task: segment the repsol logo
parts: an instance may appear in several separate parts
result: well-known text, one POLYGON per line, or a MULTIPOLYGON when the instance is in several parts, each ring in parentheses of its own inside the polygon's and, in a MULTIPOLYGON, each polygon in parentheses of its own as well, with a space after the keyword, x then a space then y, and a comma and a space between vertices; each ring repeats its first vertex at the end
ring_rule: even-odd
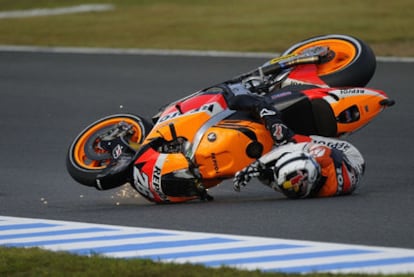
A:
POLYGON ((351 146, 350 145, 349 143, 342 141, 327 141, 323 140, 313 139, 312 142, 323 145, 333 148, 343 151, 345 151, 349 150, 351 146))
POLYGON ((356 89, 342 89, 340 90, 340 94, 364 94, 365 92, 365 90, 363 89, 358 89, 354 88, 356 89))
POLYGON ((161 199, 166 200, 167 198, 164 194, 161 187, 161 168, 157 166, 155 166, 153 172, 153 178, 152 180, 153 186, 158 195, 159 195, 161 199))
POLYGON ((216 173, 220 173, 220 171, 216 155, 215 153, 211 153, 211 157, 213 165, 213 167, 216 173))

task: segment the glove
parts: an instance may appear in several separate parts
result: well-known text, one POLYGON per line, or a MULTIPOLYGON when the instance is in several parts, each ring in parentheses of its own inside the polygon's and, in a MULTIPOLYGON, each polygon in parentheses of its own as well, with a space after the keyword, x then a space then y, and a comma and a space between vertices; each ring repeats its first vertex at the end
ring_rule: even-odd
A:
POLYGON ((246 186, 247 184, 251 179, 251 178, 260 176, 265 169, 266 168, 264 164, 258 160, 255 161, 248 166, 241 170, 236 173, 234 178, 233 181, 233 188, 235 191, 240 192, 241 186, 246 186))
POLYGON ((287 143, 292 140, 292 138, 294 135, 293 131, 284 124, 282 123, 272 123, 268 128, 271 134, 276 146, 279 146, 287 143))

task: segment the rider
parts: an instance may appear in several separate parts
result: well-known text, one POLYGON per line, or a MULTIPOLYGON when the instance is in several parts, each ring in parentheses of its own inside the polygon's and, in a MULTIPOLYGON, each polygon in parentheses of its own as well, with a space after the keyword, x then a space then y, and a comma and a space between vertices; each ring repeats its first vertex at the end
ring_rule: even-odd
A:
POLYGON ((320 197, 349 194, 353 192, 361 179, 364 172, 365 165, 363 157, 357 149, 349 143, 341 140, 317 136, 305 136, 297 135, 284 124, 278 111, 263 97, 251 94, 235 95, 229 102, 230 109, 250 111, 262 118, 277 147, 248 166, 236 173, 233 181, 235 190, 240 191, 241 186, 245 186, 252 177, 256 177, 263 183, 291 198, 320 197))

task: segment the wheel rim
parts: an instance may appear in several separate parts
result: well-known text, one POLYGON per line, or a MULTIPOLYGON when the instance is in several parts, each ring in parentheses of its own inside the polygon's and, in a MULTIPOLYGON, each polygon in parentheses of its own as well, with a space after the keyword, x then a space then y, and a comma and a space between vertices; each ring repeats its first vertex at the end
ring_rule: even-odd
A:
POLYGON ((291 53, 297 54, 301 52, 306 49, 317 46, 326 46, 335 53, 335 57, 331 60, 323 64, 317 65, 317 71, 319 76, 323 76, 337 71, 341 70, 349 65, 355 58, 357 54, 357 50, 354 44, 351 43, 351 42, 339 39, 327 39, 323 40, 319 40, 312 42, 308 43, 296 49, 291 53))
MULTIPOLYGON (((84 132, 78 139, 74 147, 73 152, 74 161, 75 161, 77 165, 83 168, 93 170, 99 170, 105 168, 110 161, 110 159, 95 160, 88 158, 85 148, 89 138, 99 132, 109 127, 117 124, 122 121, 128 124, 132 125, 134 132, 129 142, 136 143, 140 143, 143 137, 143 133, 142 126, 135 120, 130 118, 122 117, 115 117, 103 121, 96 124, 84 132)), ((105 151, 96 147, 94 147, 95 153, 103 155, 109 153, 105 151)), ((95 141, 94 145, 96 145, 98 141, 95 141)))

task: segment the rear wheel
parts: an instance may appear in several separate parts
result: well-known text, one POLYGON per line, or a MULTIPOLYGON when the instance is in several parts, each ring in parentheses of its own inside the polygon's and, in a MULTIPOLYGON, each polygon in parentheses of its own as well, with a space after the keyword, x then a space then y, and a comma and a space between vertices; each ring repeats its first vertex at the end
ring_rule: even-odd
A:
POLYGON ((300 53, 306 49, 317 46, 328 46, 333 57, 327 62, 317 65, 318 76, 330 86, 335 87, 350 86, 363 87, 368 83, 374 74, 376 67, 376 58, 371 48, 363 41, 354 37, 346 35, 338 35, 334 34, 330 35, 318 36, 307 39, 296 44, 287 49, 282 55, 296 54, 300 53))
MULTIPOLYGON (((152 125, 142 117, 128 114, 116 114, 100 119, 91 124, 82 131, 74 140, 70 146, 67 154, 66 165, 68 171, 72 178, 81 184, 88 186, 96 186, 96 177, 101 174, 110 163, 113 158, 112 154, 102 146, 103 138, 116 129, 119 124, 123 124, 131 129, 124 138, 131 149, 136 148, 141 144, 152 127, 152 125)), ((114 184, 114 187, 124 184, 127 178, 120 173, 118 184, 114 184)))

